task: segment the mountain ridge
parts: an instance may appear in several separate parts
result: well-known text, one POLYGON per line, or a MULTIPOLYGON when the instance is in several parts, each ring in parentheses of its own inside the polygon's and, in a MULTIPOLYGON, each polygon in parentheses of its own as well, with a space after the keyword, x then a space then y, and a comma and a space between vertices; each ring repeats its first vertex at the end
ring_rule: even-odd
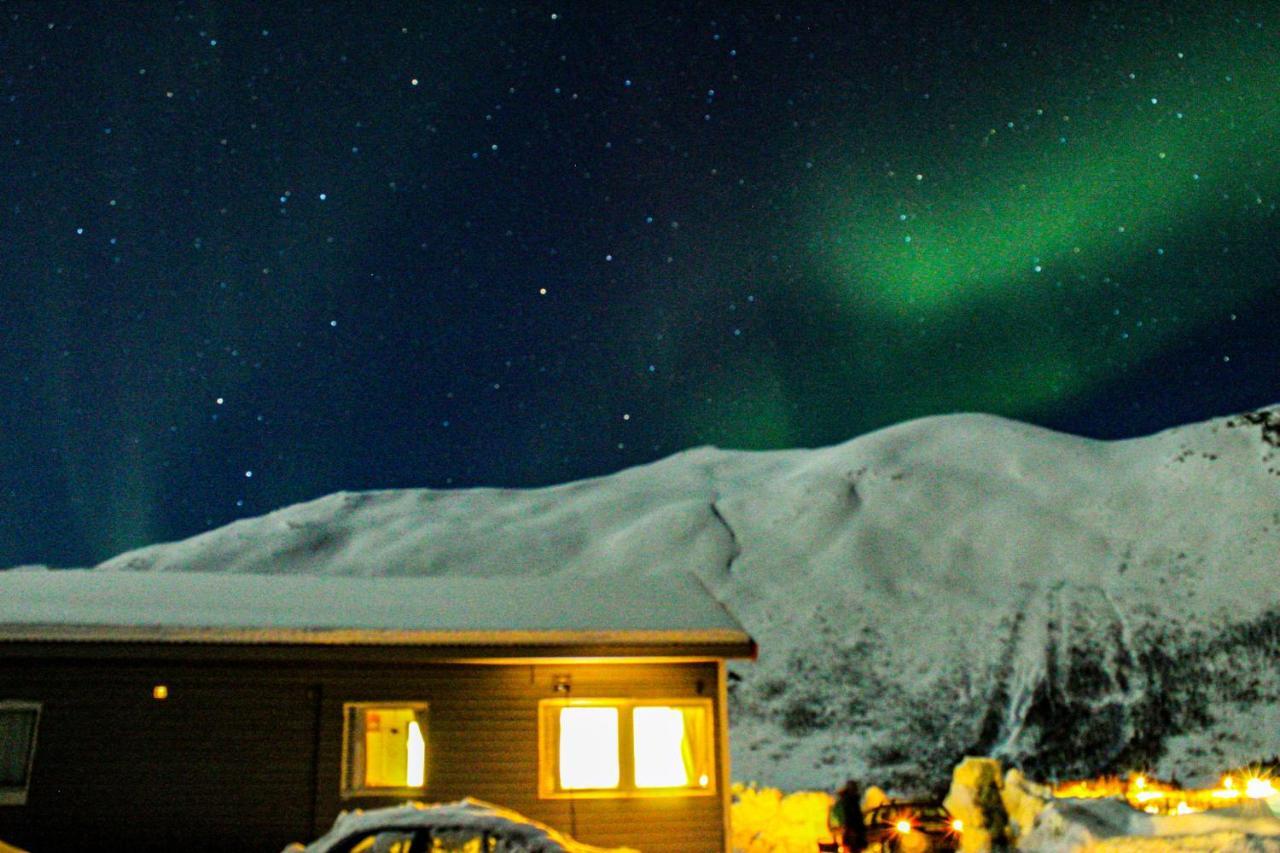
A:
POLYGON ((1275 406, 1119 442, 1080 438, 988 415, 949 415, 906 422, 825 449, 746 452, 700 447, 611 475, 539 489, 405 490, 339 493, 185 539, 128 552, 101 564, 101 570, 362 574, 653 576, 685 571, 697 574, 760 643, 759 662, 733 666, 732 714, 735 775, 787 788, 831 787, 849 775, 906 788, 934 788, 960 753, 989 751, 1045 779, 1140 767, 1192 779, 1280 750, 1280 597, 1275 583, 1280 544, 1280 407, 1275 406))

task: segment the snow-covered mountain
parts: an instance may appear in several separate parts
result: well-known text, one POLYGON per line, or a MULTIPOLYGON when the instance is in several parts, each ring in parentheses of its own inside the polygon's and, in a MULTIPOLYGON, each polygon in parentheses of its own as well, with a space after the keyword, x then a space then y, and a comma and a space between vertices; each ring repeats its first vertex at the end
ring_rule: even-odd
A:
POLYGON ((535 490, 411 490, 336 494, 173 543, 143 548, 105 562, 101 569, 361 575, 503 575, 652 576, 691 571, 701 577, 760 643, 760 660, 732 667, 734 776, 788 788, 831 788, 850 776, 906 788, 938 785, 961 754, 997 754, 1041 779, 1143 767, 1189 780, 1280 752, 1280 410, 1279 406, 1126 441, 1098 443, 984 415, 956 415, 909 422, 826 449, 744 453, 702 447, 602 478, 535 490))

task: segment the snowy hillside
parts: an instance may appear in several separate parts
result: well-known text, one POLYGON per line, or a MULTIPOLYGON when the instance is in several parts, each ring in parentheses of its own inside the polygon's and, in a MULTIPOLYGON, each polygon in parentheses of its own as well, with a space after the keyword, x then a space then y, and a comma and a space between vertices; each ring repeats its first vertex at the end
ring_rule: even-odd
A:
POLYGON ((961 753, 996 754, 1044 779, 1144 766, 1191 781, 1244 761, 1280 754, 1280 406, 1124 442, 1092 442, 988 416, 957 415, 910 422, 825 449, 750 453, 701 448, 604 478, 535 490, 392 491, 335 495, 234 524, 182 542, 140 549, 104 563, 102 569, 360 575, 499 575, 654 576, 691 570, 702 578, 760 643, 760 661, 733 666, 734 776, 784 787, 832 788, 849 775, 905 787, 941 784, 961 753))

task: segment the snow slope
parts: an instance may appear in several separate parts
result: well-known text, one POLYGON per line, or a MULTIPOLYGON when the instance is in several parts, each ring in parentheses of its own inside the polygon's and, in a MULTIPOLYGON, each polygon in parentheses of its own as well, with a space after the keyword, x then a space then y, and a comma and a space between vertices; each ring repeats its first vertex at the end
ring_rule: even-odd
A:
POLYGON ((831 788, 850 775, 904 788, 942 786, 960 754, 996 754, 1041 779, 1144 766, 1191 781, 1280 749, 1280 406, 1124 442, 1087 441, 990 416, 955 415, 908 422, 825 449, 743 453, 703 447, 603 478, 534 490, 412 490, 337 494, 175 542, 128 552, 101 565, 106 570, 469 576, 659 577, 676 572, 695 572, 760 643, 760 661, 733 665, 734 776, 786 788, 831 788))

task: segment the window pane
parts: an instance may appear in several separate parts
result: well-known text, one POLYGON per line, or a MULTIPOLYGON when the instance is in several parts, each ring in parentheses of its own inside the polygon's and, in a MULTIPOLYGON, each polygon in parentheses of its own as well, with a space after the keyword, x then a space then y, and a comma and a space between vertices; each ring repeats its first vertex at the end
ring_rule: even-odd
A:
POLYGON ((559 722, 559 786, 562 790, 617 788, 620 780, 620 768, 618 747, 619 731, 618 709, 604 707, 568 707, 560 709, 559 722))
POLYGON ((0 707, 0 787, 17 788, 25 788, 27 783, 27 773, 37 717, 37 709, 33 707, 10 708, 0 707))
POLYGON ((407 708, 374 708, 364 710, 365 771, 363 783, 365 787, 422 787, 425 769, 425 744, 415 710, 407 708))
POLYGON ((384 790, 422 789, 426 783, 426 761, 427 707, 425 703, 380 704, 374 703, 349 703, 344 706, 346 719, 344 737, 346 751, 343 784, 343 796, 374 793, 384 790))
POLYGON ((633 709, 633 747, 636 788, 708 787, 709 781, 704 763, 705 711, 702 707, 638 707, 633 709))

